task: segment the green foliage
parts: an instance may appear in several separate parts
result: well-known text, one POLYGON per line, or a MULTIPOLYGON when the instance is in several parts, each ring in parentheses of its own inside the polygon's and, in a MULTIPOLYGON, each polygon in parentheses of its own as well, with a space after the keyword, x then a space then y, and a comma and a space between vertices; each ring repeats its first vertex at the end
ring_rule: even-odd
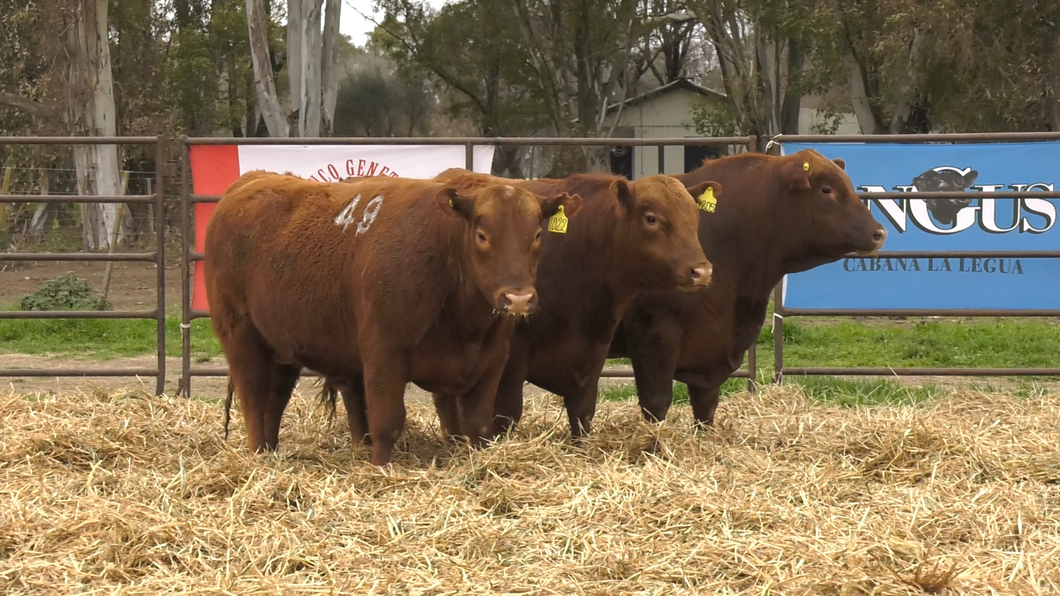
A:
POLYGON ((698 134, 708 137, 716 137, 735 136, 740 134, 739 121, 732 106, 726 103, 704 99, 697 99, 691 105, 690 124, 698 134))
POLYGON ((367 136, 372 137, 429 135, 431 128, 431 118, 437 103, 435 97, 423 79, 397 78, 383 70, 382 65, 377 64, 359 70, 344 80, 338 91, 334 131, 337 136, 367 136))
POLYGON ((112 310, 112 305, 104 299, 95 297, 86 281, 77 277, 72 271, 65 275, 46 282, 35 292, 24 296, 20 299, 19 308, 23 311, 99 310, 112 310))

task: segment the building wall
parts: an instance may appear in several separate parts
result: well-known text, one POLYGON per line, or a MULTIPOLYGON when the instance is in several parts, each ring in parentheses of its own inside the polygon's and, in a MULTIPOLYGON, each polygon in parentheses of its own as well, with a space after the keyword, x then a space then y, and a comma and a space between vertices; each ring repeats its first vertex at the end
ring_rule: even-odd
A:
MULTIPOLYGON (((627 127, 635 138, 649 139, 654 138, 695 137, 699 136, 691 125, 691 104, 705 99, 701 95, 682 89, 677 89, 633 106, 626 106, 619 117, 618 128, 627 127)), ((633 179, 659 173, 659 149, 655 147, 633 147, 633 179)), ((800 109, 799 134, 824 134, 816 127, 828 125, 828 121, 818 109, 805 107, 800 109)), ((676 174, 684 172, 685 150, 684 146, 666 146, 664 156, 663 173, 676 174)), ((861 134, 860 128, 853 114, 841 114, 837 134, 861 134)), ((614 121, 614 113, 605 120, 605 129, 610 128, 614 121)))
MULTIPOLYGON (((619 119, 618 127, 632 127, 635 138, 682 138, 699 136, 690 125, 691 117, 691 103, 703 97, 684 89, 677 89, 668 93, 623 109, 619 119)), ((634 179, 659 173, 658 147, 633 147, 633 175, 634 179)), ((684 146, 667 146, 664 151, 664 173, 677 174, 684 172, 684 146)), ((606 126, 610 127, 614 120, 613 114, 606 121, 606 126)))
MULTIPOLYGON (((827 130, 820 130, 816 127, 830 126, 832 123, 818 109, 804 107, 800 109, 799 128, 798 127, 799 134, 827 134, 827 130)), ((853 113, 843 113, 840 116, 835 134, 849 135, 854 135, 861 134, 861 129, 853 113)))

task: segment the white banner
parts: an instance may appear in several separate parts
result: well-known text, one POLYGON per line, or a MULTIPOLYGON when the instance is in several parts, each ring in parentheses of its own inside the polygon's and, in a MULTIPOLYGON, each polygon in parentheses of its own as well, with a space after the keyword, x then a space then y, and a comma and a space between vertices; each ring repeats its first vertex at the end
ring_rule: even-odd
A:
MULTIPOLYGON (((337 182, 345 178, 377 175, 399 177, 429 179, 452 167, 466 167, 465 146, 456 145, 240 145, 238 151, 239 175, 258 169, 279 173, 290 173, 297 176, 327 182, 337 182)), ((491 145, 473 146, 474 172, 490 173, 495 147, 491 145)))

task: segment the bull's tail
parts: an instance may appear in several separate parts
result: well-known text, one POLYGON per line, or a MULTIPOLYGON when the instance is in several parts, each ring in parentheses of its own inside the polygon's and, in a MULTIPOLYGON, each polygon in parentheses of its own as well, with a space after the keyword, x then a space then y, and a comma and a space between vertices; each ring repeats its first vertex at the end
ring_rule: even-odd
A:
POLYGON ((317 397, 321 406, 325 408, 328 412, 329 418, 329 423, 333 421, 337 408, 337 400, 339 396, 339 390, 335 384, 326 376, 322 376, 318 384, 322 387, 317 397))
POLYGON ((234 384, 231 378, 229 377, 228 382, 227 393, 224 408, 225 413, 224 424, 225 440, 227 441, 229 432, 230 414, 231 406, 233 401, 234 389, 234 384))

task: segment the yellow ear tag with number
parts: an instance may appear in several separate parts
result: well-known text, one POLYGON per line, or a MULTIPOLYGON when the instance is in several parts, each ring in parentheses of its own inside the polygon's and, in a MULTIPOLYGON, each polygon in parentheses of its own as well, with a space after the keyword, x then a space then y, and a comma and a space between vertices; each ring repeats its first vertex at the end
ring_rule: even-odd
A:
POLYGON ((549 232, 562 233, 567 233, 568 219, 564 212, 564 206, 560 205, 556 214, 555 214, 549 219, 548 230, 549 232))
POLYGON ((803 168, 805 171, 809 171, 810 167, 810 166, 808 162, 804 162, 803 164, 803 168))
POLYGON ((698 198, 697 203, 700 210, 713 213, 716 208, 717 200, 713 193, 713 187, 707 186, 705 190, 698 198))

